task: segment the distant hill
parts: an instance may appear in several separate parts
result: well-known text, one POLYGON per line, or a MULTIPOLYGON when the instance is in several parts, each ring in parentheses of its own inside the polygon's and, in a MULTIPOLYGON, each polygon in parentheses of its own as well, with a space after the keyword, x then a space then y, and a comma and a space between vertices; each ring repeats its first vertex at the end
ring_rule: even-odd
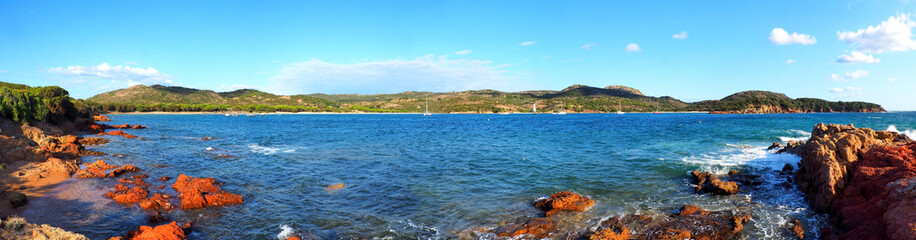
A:
POLYGON ((884 112, 885 110, 880 105, 866 102, 832 102, 820 99, 812 98, 804 98, 792 99, 784 94, 766 91, 746 91, 733 94, 719 100, 715 100, 703 101, 692 104, 689 109, 697 111, 708 111, 712 113, 793 113, 816 112, 884 112))
POLYGON ((114 111, 215 111, 234 110, 263 112, 270 111, 357 112, 423 112, 428 100, 430 111, 440 113, 474 113, 531 112, 536 102, 539 112, 564 112, 594 113, 623 111, 629 112, 678 111, 707 111, 717 113, 778 113, 801 112, 833 112, 846 111, 859 112, 884 111, 879 105, 860 102, 831 102, 819 99, 805 98, 793 99, 783 94, 763 91, 749 91, 737 93, 718 100, 687 103, 668 96, 657 97, 647 96, 637 89, 625 86, 615 85, 602 88, 576 84, 559 91, 553 90, 540 90, 513 92, 506 92, 494 90, 478 90, 451 92, 424 92, 410 91, 393 94, 335 94, 277 95, 251 89, 244 89, 227 92, 218 92, 180 87, 170 87, 157 85, 149 86, 140 85, 104 93, 91 97, 87 101, 100 104, 100 109, 114 111))

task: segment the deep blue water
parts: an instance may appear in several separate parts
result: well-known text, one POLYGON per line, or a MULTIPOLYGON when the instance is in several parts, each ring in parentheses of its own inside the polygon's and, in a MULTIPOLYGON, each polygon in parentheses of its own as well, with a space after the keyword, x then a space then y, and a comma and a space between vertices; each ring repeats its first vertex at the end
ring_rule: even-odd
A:
MULTIPOLYGON (((885 130, 892 124, 901 131, 916 129, 916 113, 868 113, 717 115, 684 113, 674 114, 465 115, 439 114, 426 117, 419 115, 268 115, 260 117, 228 117, 221 115, 112 115, 113 124, 129 123, 149 126, 143 130, 124 130, 147 140, 110 137, 112 143, 91 148, 111 155, 83 158, 86 163, 102 158, 113 164, 134 164, 152 177, 147 182, 170 186, 173 180, 162 184, 154 179, 161 176, 177 177, 179 173, 200 177, 213 177, 222 182, 224 190, 243 195, 245 204, 188 211, 177 210, 165 215, 179 221, 197 220, 191 239, 276 239, 283 225, 327 239, 451 239, 463 236, 491 238, 474 234, 473 229, 517 222, 538 213, 529 205, 532 200, 562 190, 571 190, 598 200, 588 212, 564 220, 569 229, 580 229, 605 217, 634 213, 665 214, 689 203, 713 210, 749 211, 754 217, 743 233, 750 239, 780 238, 785 222, 800 218, 808 229, 819 229, 827 217, 810 212, 797 190, 778 187, 775 180, 733 196, 696 195, 688 181, 688 172, 698 168, 722 173, 734 169, 764 174, 764 178, 776 178, 772 170, 798 161, 798 157, 768 153, 764 148, 776 140, 805 139, 815 123, 840 123, 885 130), (325 191, 328 184, 345 183, 346 187, 334 192, 325 191)), ((117 179, 73 180, 38 206, 22 214, 30 221, 50 224, 100 239, 118 235, 146 223, 146 215, 137 207, 125 208, 101 196, 117 179)), ((175 195, 171 186, 159 191, 175 195)))

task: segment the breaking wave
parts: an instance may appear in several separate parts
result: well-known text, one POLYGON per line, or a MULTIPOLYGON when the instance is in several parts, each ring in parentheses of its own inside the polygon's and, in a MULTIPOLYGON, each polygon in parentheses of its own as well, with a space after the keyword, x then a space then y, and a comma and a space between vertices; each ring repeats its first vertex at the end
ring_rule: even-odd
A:
POLYGON ((252 152, 261 154, 266 155, 271 155, 279 153, 293 153, 295 152, 297 148, 295 147, 288 147, 284 148, 276 147, 271 147, 263 146, 256 144, 252 144, 248 145, 249 148, 252 152))

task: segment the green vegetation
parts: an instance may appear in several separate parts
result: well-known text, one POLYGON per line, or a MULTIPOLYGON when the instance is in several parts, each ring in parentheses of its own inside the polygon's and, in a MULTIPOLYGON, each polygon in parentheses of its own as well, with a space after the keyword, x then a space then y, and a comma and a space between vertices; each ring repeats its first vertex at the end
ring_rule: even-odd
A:
POLYGON ((60 122, 66 120, 75 118, 83 114, 76 107, 69 96, 67 91, 59 87, 54 86, 42 87, 32 87, 25 85, 0 82, 0 116, 11 120, 15 122, 24 123, 39 121, 42 122, 60 122))
POLYGON ((766 106, 772 106, 784 109, 789 112, 795 111, 810 112, 850 112, 873 111, 885 111, 880 105, 871 103, 861 102, 832 102, 820 99, 810 98, 804 98, 792 99, 783 94, 764 91, 746 91, 733 94, 720 100, 703 101, 691 105, 688 109, 696 111, 738 111, 755 107, 766 106))

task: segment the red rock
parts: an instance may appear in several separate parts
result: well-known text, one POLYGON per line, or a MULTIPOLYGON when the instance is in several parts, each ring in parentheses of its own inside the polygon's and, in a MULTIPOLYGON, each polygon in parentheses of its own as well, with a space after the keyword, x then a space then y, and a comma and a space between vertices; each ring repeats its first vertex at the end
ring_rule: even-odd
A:
POLYGON ((833 203, 843 192, 853 174, 851 170, 853 163, 858 161, 871 147, 899 143, 903 143, 911 141, 903 135, 886 131, 876 131, 866 128, 856 128, 852 125, 818 124, 812 129, 812 136, 805 144, 800 154, 802 158, 799 164, 799 168, 795 173, 795 178, 800 190, 806 194, 806 198, 816 210, 831 212, 833 203))
POLYGON ((143 126, 138 124, 139 125, 135 125, 130 128, 132 129, 145 129, 146 127, 147 126, 143 126))
POLYGON ((243 203, 243 198, 239 195, 233 194, 222 190, 214 178, 202 178, 190 177, 183 174, 180 174, 172 186, 179 194, 182 209, 189 209, 202 208, 210 206, 218 206, 239 204, 243 203))
POLYGON ((42 171, 48 173, 48 175, 60 176, 64 176, 69 177, 78 171, 79 167, 74 161, 64 160, 57 158, 49 158, 44 162, 39 164, 38 167, 42 171))
POLYGON ((131 125, 127 124, 123 124, 119 125, 110 125, 106 128, 113 129, 127 129, 131 128, 131 125))
POLYGON ((135 230, 129 232, 127 235, 123 236, 110 238, 109 240, 180 240, 185 240, 187 239, 183 229, 175 222, 171 222, 171 223, 154 227, 142 226, 135 230))
POLYGON ((112 199, 116 202, 123 204, 127 204, 131 205, 139 202, 148 197, 149 193, 148 191, 139 186, 136 186, 132 188, 119 184, 115 186, 115 190, 111 192, 106 193, 105 196, 112 199))
POLYGON ((76 172, 76 176, 82 178, 96 178, 115 177, 125 173, 132 172, 136 172, 140 170, 140 169, 130 164, 127 164, 123 166, 112 165, 108 164, 103 160, 99 160, 93 163, 85 164, 87 169, 81 169, 76 172), (113 171, 105 172, 109 170, 113 171))
POLYGON ((168 181, 172 178, 165 176, 161 177, 159 177, 158 180, 161 181, 166 182, 164 181, 168 181))
POLYGON ((97 115, 92 117, 94 121, 107 122, 112 120, 108 117, 103 115, 97 115))
POLYGON ((85 146, 96 145, 106 144, 110 142, 110 140, 104 138, 94 137, 86 137, 78 140, 80 144, 85 146))
POLYGON ((584 196, 568 191, 563 191, 552 195, 548 198, 538 200, 533 203, 534 207, 544 211, 546 211, 546 216, 550 216, 561 211, 576 211, 580 212, 585 211, 594 204, 594 200, 584 196))
POLYGON ((704 211, 697 206, 688 204, 683 206, 679 212, 679 215, 707 215, 710 213, 706 211, 704 211))
POLYGON ((801 224, 798 220, 799 219, 796 219, 790 224, 789 229, 790 233, 794 236, 799 239, 804 239, 804 230, 801 224))
POLYGON ((537 239, 541 239, 546 237, 557 229, 555 220, 547 218, 534 218, 523 224, 517 224, 500 227, 496 231, 497 236, 502 237, 509 237, 514 238, 523 235, 527 235, 537 239))
POLYGON ((629 239, 630 235, 629 229, 625 226, 623 222, 619 217, 615 217, 604 221, 600 223, 597 229, 593 232, 586 233, 583 237, 578 239, 599 240, 624 240, 629 239))
POLYGON ((132 135, 126 133, 121 130, 116 130, 114 131, 108 132, 107 135, 124 136, 122 137, 133 139, 137 138, 136 136, 132 135))
POLYGON ((171 198, 171 196, 164 194, 154 193, 152 197, 145 199, 141 200, 138 205, 142 208, 147 210, 164 211, 169 211, 175 208, 169 201, 171 198))
POLYGON ((286 240, 302 240, 298 237, 294 236, 291 236, 285 239, 286 240))
POLYGON ((916 142, 901 146, 874 146, 858 161, 852 164, 851 177, 839 198, 834 201, 832 207, 836 211, 835 215, 839 217, 841 225, 848 231, 840 235, 840 239, 867 239, 876 237, 882 239, 909 239, 916 238, 916 206, 911 200, 916 194, 912 186, 907 186, 911 178, 916 180, 916 155, 914 151, 916 147, 916 142))

